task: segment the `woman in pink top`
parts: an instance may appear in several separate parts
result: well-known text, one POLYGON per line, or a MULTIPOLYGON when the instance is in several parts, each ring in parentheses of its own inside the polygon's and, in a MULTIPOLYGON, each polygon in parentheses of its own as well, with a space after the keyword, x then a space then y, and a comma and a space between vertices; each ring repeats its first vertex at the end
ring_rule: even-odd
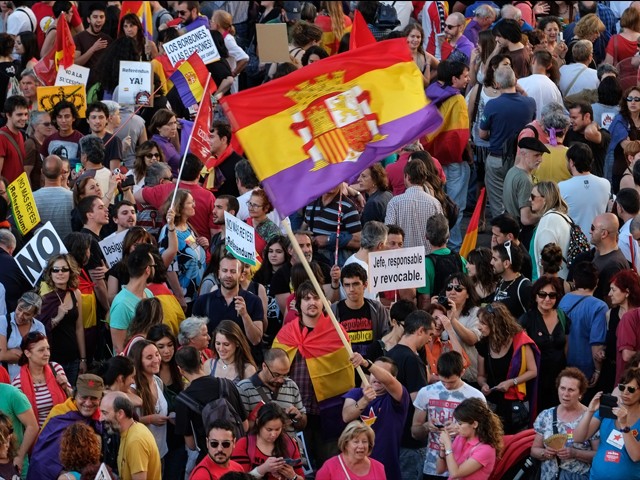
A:
POLYGON ((369 457, 373 449, 375 436, 372 428, 356 419, 349 423, 338 440, 338 447, 342 453, 327 460, 316 474, 316 480, 342 480, 346 478, 353 480, 385 480, 386 476, 383 464, 369 457))
POLYGON ((459 426, 459 433, 453 442, 445 429, 440 434, 440 453, 437 465, 438 474, 448 471, 450 479, 485 480, 489 478, 502 447, 503 428, 499 417, 492 412, 483 400, 475 398, 470 398, 459 404, 454 411, 454 417, 459 426))

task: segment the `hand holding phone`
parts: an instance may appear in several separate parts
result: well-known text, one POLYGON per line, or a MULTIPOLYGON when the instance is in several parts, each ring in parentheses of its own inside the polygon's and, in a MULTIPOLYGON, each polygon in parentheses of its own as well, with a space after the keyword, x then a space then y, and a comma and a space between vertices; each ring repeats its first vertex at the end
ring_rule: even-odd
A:
POLYGON ((618 417, 613 413, 612 409, 618 406, 618 398, 612 395, 608 394, 604 394, 600 397, 600 401, 599 414, 600 418, 608 418, 615 419, 618 417))

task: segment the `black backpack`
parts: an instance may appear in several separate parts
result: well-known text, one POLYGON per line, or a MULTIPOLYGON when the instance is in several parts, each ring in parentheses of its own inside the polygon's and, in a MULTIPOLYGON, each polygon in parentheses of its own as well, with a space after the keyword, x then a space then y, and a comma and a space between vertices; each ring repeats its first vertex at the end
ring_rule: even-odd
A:
POLYGON ((432 289, 431 295, 434 296, 441 294, 445 287, 445 283, 449 276, 455 273, 459 273, 463 272, 463 263, 460 255, 456 252, 453 251, 446 255, 428 254, 427 257, 433 262, 435 275, 434 282, 432 289))
POLYGON ((568 268, 572 267, 575 260, 580 254, 590 251, 590 243, 579 225, 578 225, 571 219, 555 211, 551 211, 550 213, 554 213, 562 217, 570 226, 570 236, 569 243, 565 260, 568 268))
POLYGON ((205 432, 207 431, 210 424, 217 419, 224 419, 230 422, 234 427, 234 432, 235 438, 240 438, 244 436, 245 432, 243 426, 243 421, 234 407, 227 399, 231 387, 235 387, 231 381, 227 379, 219 378, 219 398, 211 401, 203 406, 198 402, 192 398, 183 390, 176 398, 181 401, 190 409, 201 416, 205 432))
POLYGON ((397 27, 401 23, 397 16, 397 12, 394 6, 396 2, 395 1, 390 5, 379 2, 376 13, 374 25, 378 28, 382 30, 393 29, 397 27))

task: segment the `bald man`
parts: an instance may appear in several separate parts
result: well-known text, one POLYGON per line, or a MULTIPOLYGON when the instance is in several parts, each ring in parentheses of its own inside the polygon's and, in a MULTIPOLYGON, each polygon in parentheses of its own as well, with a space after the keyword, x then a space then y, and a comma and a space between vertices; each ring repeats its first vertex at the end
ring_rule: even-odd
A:
POLYGON ((33 193, 36 204, 41 220, 44 225, 49 220, 61 239, 65 238, 68 234, 72 232, 71 221, 71 212, 73 208, 73 196, 72 191, 62 184, 62 171, 64 167, 61 158, 56 155, 49 155, 43 160, 42 169, 42 176, 44 180, 44 185, 33 193))
POLYGON ((618 236, 619 224, 618 219, 613 213, 604 213, 595 218, 591 227, 591 238, 590 242, 595 246, 595 250, 592 262, 599 272, 599 278, 598 285, 594 293, 595 297, 608 302, 608 294, 610 286, 610 281, 613 276, 620 271, 630 268, 629 262, 626 259, 621 251, 618 247, 618 236))

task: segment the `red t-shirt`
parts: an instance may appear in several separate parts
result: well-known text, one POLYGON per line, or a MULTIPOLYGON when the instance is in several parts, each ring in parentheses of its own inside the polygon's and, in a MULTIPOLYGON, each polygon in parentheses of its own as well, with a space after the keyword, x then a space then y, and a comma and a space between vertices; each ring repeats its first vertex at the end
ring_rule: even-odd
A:
POLYGON ((242 472, 244 471, 241 465, 234 461, 230 460, 228 468, 224 468, 212 461, 208 454, 194 469, 190 475, 189 480, 217 480, 228 472, 242 472))
POLYGON ((611 55, 613 58, 615 63, 635 55, 637 51, 637 41, 630 41, 626 39, 619 34, 616 34, 611 37, 606 47, 606 53, 611 55), (615 51, 617 46, 617 52, 615 51))
MULTIPOLYGON (((406 189, 406 185, 404 183, 404 168, 407 164, 410 153, 408 152, 403 152, 399 157, 397 161, 386 166, 386 171, 392 191, 394 196, 399 195, 404 193, 406 189)), ((446 183, 446 176, 440 163, 436 158, 432 156, 434 164, 443 183, 446 183)))
MULTIPOLYGON (((207 238, 211 237, 210 229, 214 227, 213 216, 215 197, 212 193, 199 185, 180 182, 180 188, 189 190, 195 201, 195 215, 188 221, 199 236, 203 236, 207 238)), ((155 208, 160 209, 167 199, 173 195, 175 184, 170 183, 149 187, 142 188, 142 195, 145 203, 149 204, 155 208)))
POLYGON ((26 158, 24 139, 21 133, 14 134, 5 126, 0 129, 12 137, 20 150, 20 154, 15 148, 10 141, 5 135, 0 135, 0 157, 4 158, 3 166, 0 171, 0 174, 5 177, 8 181, 10 183, 17 179, 18 176, 24 172, 23 164, 21 160, 22 159, 26 158))

